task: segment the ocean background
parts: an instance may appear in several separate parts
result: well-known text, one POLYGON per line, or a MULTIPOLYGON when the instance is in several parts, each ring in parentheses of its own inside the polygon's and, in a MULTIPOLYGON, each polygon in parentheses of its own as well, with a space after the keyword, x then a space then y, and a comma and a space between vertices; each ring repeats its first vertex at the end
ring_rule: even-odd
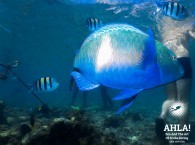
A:
MULTIPOLYGON (((79 49, 82 43, 91 32, 90 32, 86 26, 85 21, 87 17, 96 18, 102 20, 104 24, 119 23, 127 23, 137 27, 146 32, 148 28, 152 27, 156 31, 155 22, 153 16, 155 1, 138 0, 106 1, 97 1, 57 0, 0 0, 0 61, 6 63, 10 63, 15 60, 19 60, 21 64, 16 68, 11 69, 27 84, 31 84, 36 80, 42 77, 49 76, 56 78, 60 83, 59 88, 55 91, 48 93, 37 94, 40 98, 50 106, 67 107, 70 102, 72 92, 68 89, 75 52, 79 49)), ((4 100, 8 107, 19 107, 28 108, 40 105, 39 103, 19 81, 10 76, 10 79, 4 81, 0 81, 0 100, 4 100)), ((166 96, 164 86, 150 90, 142 92, 129 110, 144 110, 150 112, 157 111, 160 115, 161 106, 166 96)), ((95 106, 102 106, 102 100, 98 88, 89 92, 87 100, 87 104, 92 107, 95 106)), ((195 81, 193 78, 193 83, 191 97, 191 111, 192 115, 195 114, 195 97, 195 81)), ((195 68, 195 39, 190 42, 190 48, 192 67, 195 68)), ((185 1, 180 1, 193 13, 195 10, 195 0, 187 0, 185 1)), ((114 97, 118 91, 111 89, 109 91, 110 97, 114 97)), ((82 101, 81 95, 79 95, 76 102, 79 107, 82 101)), ((157 31, 154 32, 157 39, 159 35, 157 31)), ((117 101, 115 106, 120 105, 117 101)), ((193 22, 195 24, 195 18, 193 22)), ((193 77, 195 71, 194 68, 193 77)))

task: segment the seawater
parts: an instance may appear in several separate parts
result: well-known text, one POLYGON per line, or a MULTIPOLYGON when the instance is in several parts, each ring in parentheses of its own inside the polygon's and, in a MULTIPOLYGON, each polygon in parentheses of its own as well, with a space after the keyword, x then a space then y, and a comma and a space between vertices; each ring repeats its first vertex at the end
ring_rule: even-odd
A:
MULTIPOLYGON (((151 26, 155 31, 155 35, 158 40, 159 36, 153 14, 155 7, 155 1, 138 1, 134 0, 128 1, 106 1, 103 3, 96 3, 96 1, 82 1, 74 3, 76 1, 50 0, 16 0, 0 0, 0 28, 0 61, 7 63, 11 62, 17 59, 21 62, 20 66, 12 70, 17 73, 26 84, 31 84, 38 78, 46 76, 51 76, 55 78, 60 82, 60 86, 55 92, 39 94, 37 95, 50 106, 68 106, 71 98, 71 93, 68 89, 75 52, 79 49, 82 43, 91 32, 87 28, 85 23, 86 17, 97 18, 102 20, 104 24, 119 23, 125 23, 130 24, 146 32, 151 26)), ((8 106, 23 107, 27 107, 39 105, 39 103, 19 81, 13 79, 9 79, 5 81, 0 81, 0 100, 4 100, 8 106)), ((164 87, 160 87, 155 89, 149 90, 141 93, 130 109, 142 109, 150 112, 155 111, 160 111, 162 102, 166 97, 164 87)), ((87 103, 91 106, 102 105, 101 97, 98 89, 89 92, 87 103)), ((195 68, 195 39, 190 42, 190 50, 193 68, 195 68)), ((182 0, 181 3, 184 3, 186 7, 188 7, 192 13, 195 11, 195 3, 193 0, 187 1, 182 0)), ((195 106, 193 105, 195 93, 194 85, 195 83, 193 79, 191 99, 191 113, 195 112, 195 106)), ((116 96, 117 91, 113 90, 109 90, 110 97, 116 96)), ((77 104, 79 105, 82 99, 79 94, 77 104)))

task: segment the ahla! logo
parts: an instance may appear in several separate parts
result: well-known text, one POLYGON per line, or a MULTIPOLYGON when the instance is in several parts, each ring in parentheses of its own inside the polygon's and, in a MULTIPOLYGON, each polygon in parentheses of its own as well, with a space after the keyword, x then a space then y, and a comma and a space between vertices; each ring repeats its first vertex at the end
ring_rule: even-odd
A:
POLYGON ((177 101, 178 102, 174 102, 171 106, 169 111, 172 116, 178 118, 179 116, 179 118, 183 116, 186 112, 185 104, 181 102, 177 101))
POLYGON ((181 124, 168 124, 170 125, 166 124, 164 130, 165 131, 191 131, 190 128, 191 130, 191 125, 190 124, 188 125, 184 124, 182 128, 180 125, 181 124))

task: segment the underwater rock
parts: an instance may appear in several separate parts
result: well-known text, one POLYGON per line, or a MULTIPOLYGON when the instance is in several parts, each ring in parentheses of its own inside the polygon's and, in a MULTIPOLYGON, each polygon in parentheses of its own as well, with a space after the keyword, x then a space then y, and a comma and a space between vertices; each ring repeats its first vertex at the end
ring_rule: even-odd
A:
POLYGON ((97 128, 97 130, 94 125, 92 125, 90 121, 87 119, 86 115, 83 111, 79 110, 75 111, 76 110, 73 111, 68 113, 67 118, 69 118, 68 120, 65 118, 55 118, 51 124, 50 128, 44 131, 44 130, 39 129, 40 131, 35 132, 33 131, 24 137, 23 142, 22 140, 23 145, 75 145, 118 145, 118 140, 116 139, 116 135, 113 133, 106 133, 100 132, 102 131, 97 128), (73 118, 75 119, 70 119, 73 118))
POLYGON ((123 127, 123 133, 128 135, 132 133, 131 129, 128 127, 123 127))
POLYGON ((20 125, 20 132, 21 136, 23 136, 32 131, 31 130, 31 129, 27 124, 23 123, 20 125))
POLYGON ((119 116, 113 115, 114 116, 109 116, 105 118, 104 122, 104 126, 107 127, 112 127, 116 128, 122 126, 120 125, 124 123, 124 119, 123 118, 119 116))
POLYGON ((95 140, 95 136, 93 127, 89 124, 84 123, 80 122, 70 123, 58 122, 51 127, 50 132, 48 136, 48 145, 52 145, 57 143, 55 142, 60 142, 64 144, 78 145, 83 144, 89 145, 93 144, 93 140, 95 140), (83 142, 84 140, 85 142, 85 143, 83 142))
POLYGON ((16 121, 14 117, 7 117, 7 122, 8 124, 12 124, 16 123, 16 121))
POLYGON ((18 132, 14 129, 9 129, 6 127, 2 128, 1 127, 0 136, 0 145, 20 145, 20 143, 18 141, 19 141, 19 137, 18 132), (17 142, 18 144, 15 143, 17 142))
POLYGON ((48 135, 49 131, 44 128, 45 129, 40 128, 30 133, 23 137, 21 141, 22 145, 47 145, 46 143, 46 139, 48 135))
POLYGON ((71 121, 63 117, 60 118, 55 118, 53 119, 53 123, 64 122, 69 122, 71 121))
POLYGON ((138 138, 137 136, 133 136, 128 138, 131 140, 131 144, 134 145, 138 144, 139 139, 138 138))
POLYGON ((189 139, 191 142, 195 142, 195 136, 194 138, 195 134, 195 121, 191 121, 190 123, 191 127, 190 136, 189 134, 189 139))
POLYGON ((135 122, 143 120, 142 119, 141 115, 136 113, 132 115, 132 121, 135 122))
POLYGON ((6 124, 7 122, 7 121, 4 115, 4 110, 5 106, 6 106, 4 102, 0 100, 0 124, 6 124))
POLYGON ((119 145, 119 141, 116 139, 116 135, 114 133, 110 133, 110 134, 103 135, 101 138, 101 142, 100 145, 119 145))

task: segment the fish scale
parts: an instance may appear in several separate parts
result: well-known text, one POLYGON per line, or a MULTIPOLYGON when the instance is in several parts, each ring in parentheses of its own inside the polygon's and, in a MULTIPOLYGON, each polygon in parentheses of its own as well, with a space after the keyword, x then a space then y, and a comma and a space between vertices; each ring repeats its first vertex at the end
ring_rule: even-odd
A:
MULTIPOLYGON (((106 78, 107 82, 101 81, 104 84, 112 84, 108 82, 112 82, 113 86, 116 88, 123 88, 129 86, 133 86, 136 84, 140 84, 139 82, 133 83, 133 84, 125 82, 126 79, 130 80, 131 78, 128 74, 133 73, 132 71, 134 68, 134 73, 137 73, 141 75, 144 73, 144 70, 139 71, 140 67, 140 66, 143 61, 142 57, 142 53, 145 46, 144 45, 145 41, 147 38, 147 34, 146 34, 141 31, 140 30, 128 25, 119 25, 115 24, 117 25, 109 25, 102 28, 102 29, 98 30, 86 39, 86 40, 83 44, 80 51, 80 55, 76 56, 75 65, 75 67, 81 68, 81 71, 85 74, 89 75, 90 78, 94 78, 94 74, 99 74, 95 76, 96 80, 97 79, 101 78, 101 73, 102 73, 110 74, 109 78, 106 78), (97 56, 100 49, 100 44, 104 43, 105 41, 104 37, 108 37, 107 36, 112 38, 110 44, 114 52, 111 57, 109 61, 107 63, 111 65, 107 68, 104 68, 104 66, 98 71, 102 72, 100 73, 96 71, 98 70, 97 62, 97 56), (116 78, 118 74, 121 70, 125 70, 126 74, 122 74, 123 77, 120 79, 124 81, 124 86, 119 86, 116 84, 122 84, 118 82, 113 83, 112 77, 116 78), (84 64, 81 63, 83 63, 86 57, 88 61, 84 64), (124 67, 123 65, 121 59, 124 58, 124 67), (135 42, 133 41, 137 42, 139 39, 140 43, 133 43, 135 42), (131 49, 128 48, 133 48, 131 49), (83 67, 80 66, 85 66, 83 67)), ((141 81, 147 82, 148 80, 143 77, 142 76, 143 80, 141 81)), ((146 88, 150 88, 153 84, 149 84, 151 85, 146 87, 146 88)), ((105 59, 107 57, 101 57, 101 59, 105 59)), ((108 48, 102 48, 106 50, 108 48)), ((139 86, 135 86, 136 88, 139 86)), ((152 75, 149 76, 152 77, 152 75)), ((155 79, 158 80, 158 78, 155 79)))
MULTIPOLYGON (((71 74, 74 78, 80 90, 87 91, 95 88, 101 85, 108 87, 123 90, 120 94, 114 98, 116 100, 129 98, 135 95, 144 90, 153 88, 165 84, 169 83, 178 79, 183 76, 183 68, 175 58, 176 56, 167 48, 159 42, 154 40, 153 32, 150 30, 148 35, 144 33, 138 29, 130 25, 124 24, 112 24, 103 27, 99 29, 90 35, 83 43, 78 54, 76 55, 73 67, 81 71, 82 72, 73 71, 71 74)), ((128 104, 119 111, 119 112, 132 104, 132 101, 137 97, 133 97, 128 104)))

